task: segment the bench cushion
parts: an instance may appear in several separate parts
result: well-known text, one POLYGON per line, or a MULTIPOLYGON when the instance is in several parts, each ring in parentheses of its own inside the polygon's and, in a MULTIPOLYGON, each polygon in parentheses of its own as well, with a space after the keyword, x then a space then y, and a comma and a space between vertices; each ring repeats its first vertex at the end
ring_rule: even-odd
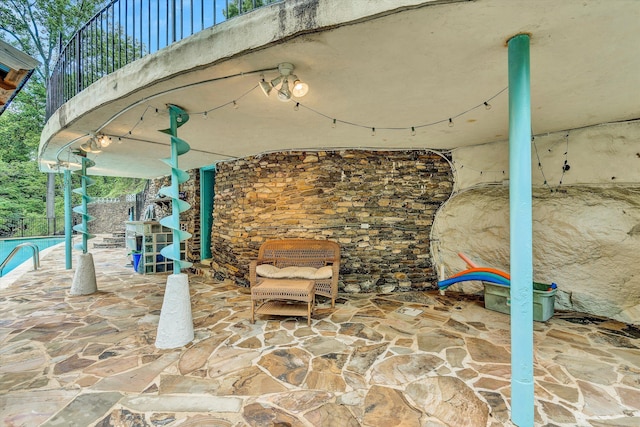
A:
POLYGON ((312 280, 321 279, 328 279, 332 277, 332 266, 326 266, 317 269, 312 267, 300 267, 294 266, 286 267, 281 269, 270 264, 262 264, 257 266, 256 267, 256 274, 261 277, 272 278, 299 278, 312 280))

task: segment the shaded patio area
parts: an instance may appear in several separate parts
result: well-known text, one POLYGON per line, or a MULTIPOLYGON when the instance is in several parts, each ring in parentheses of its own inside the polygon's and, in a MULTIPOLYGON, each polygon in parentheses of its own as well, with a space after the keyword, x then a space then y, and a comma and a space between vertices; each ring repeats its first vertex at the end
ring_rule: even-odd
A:
MULTIPOLYGON (((384 294, 341 294, 334 310, 322 299, 308 328, 304 318, 259 317, 253 326, 249 321, 250 293, 230 282, 219 283, 194 275, 190 279, 196 340, 183 349, 159 350, 153 345, 167 276, 134 274, 123 249, 93 249, 99 292, 88 296, 68 296, 74 272, 64 270, 64 247, 58 247, 42 259, 42 269, 28 272, 0 292, 0 410, 2 425, 9 426, 131 426, 273 426, 509 426, 510 379, 509 316, 484 309, 481 299, 452 293, 422 292, 384 294)), ((547 322, 534 324, 536 425, 563 426, 640 426, 640 329, 622 323, 573 313, 558 313, 547 322)))

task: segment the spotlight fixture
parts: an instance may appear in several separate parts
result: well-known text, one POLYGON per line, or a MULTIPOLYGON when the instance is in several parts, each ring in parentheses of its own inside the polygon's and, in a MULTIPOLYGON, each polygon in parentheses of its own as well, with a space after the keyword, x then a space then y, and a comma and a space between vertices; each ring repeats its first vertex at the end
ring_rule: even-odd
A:
POLYGON ((288 79, 285 75, 283 78, 281 86, 278 92, 278 99, 283 102, 288 102, 291 98, 291 92, 289 86, 288 79))
POLYGON ((272 86, 264 80, 264 76, 262 76, 262 80, 259 83, 261 89, 265 95, 266 96, 268 97, 272 89, 272 86))
POLYGON ((96 138, 90 138, 89 140, 84 143, 80 146, 81 150, 82 150, 87 153, 99 153, 102 151, 98 145, 95 139, 96 138))
POLYGON ((80 146, 83 151, 87 153, 101 153, 102 149, 107 147, 111 144, 111 140, 108 136, 104 135, 100 135, 98 136, 92 133, 87 141, 80 146))
POLYGON ((294 97, 299 98, 305 96, 308 92, 309 88, 308 84, 303 82, 299 80, 297 76, 293 75, 292 77, 293 83, 292 93, 294 97))
POLYGON ((279 76, 273 79, 268 84, 263 78, 258 84, 267 98, 273 88, 276 88, 278 95, 278 99, 283 102, 288 102, 292 97, 299 98, 304 96, 308 93, 309 85, 300 80, 297 76, 293 74, 294 65, 290 63, 280 63, 278 67, 279 76), (294 86, 289 86, 291 82, 294 86))

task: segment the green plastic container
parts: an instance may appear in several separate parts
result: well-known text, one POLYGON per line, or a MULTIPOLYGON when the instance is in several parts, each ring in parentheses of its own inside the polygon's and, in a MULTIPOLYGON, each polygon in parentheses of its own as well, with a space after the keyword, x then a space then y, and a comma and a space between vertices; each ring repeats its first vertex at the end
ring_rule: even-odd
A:
MULTIPOLYGON (((541 283, 533 282, 533 320, 538 321, 545 321, 552 317, 554 312, 555 296, 558 288, 549 290, 550 285, 541 283)), ((496 284, 484 282, 484 292, 485 308, 510 315, 510 307, 511 303, 510 292, 510 286, 496 284)))

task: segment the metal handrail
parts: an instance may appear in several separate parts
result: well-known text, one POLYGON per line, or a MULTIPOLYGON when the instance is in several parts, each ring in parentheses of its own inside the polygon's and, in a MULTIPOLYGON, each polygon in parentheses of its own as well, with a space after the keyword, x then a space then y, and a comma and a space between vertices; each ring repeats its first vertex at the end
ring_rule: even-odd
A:
POLYGON ((4 261, 0 265, 0 277, 2 276, 2 272, 4 268, 8 263, 22 247, 29 247, 33 249, 33 258, 34 270, 37 270, 40 265, 39 254, 39 250, 38 246, 33 243, 29 242, 23 242, 25 243, 18 244, 11 252, 4 261))
POLYGON ((47 87, 47 97, 46 116, 47 120, 62 105, 97 80, 140 58, 158 51, 174 43, 208 28, 215 26, 235 16, 244 14, 261 7, 285 0, 112 0, 71 37, 64 47, 60 41, 58 60, 52 70, 47 87))

